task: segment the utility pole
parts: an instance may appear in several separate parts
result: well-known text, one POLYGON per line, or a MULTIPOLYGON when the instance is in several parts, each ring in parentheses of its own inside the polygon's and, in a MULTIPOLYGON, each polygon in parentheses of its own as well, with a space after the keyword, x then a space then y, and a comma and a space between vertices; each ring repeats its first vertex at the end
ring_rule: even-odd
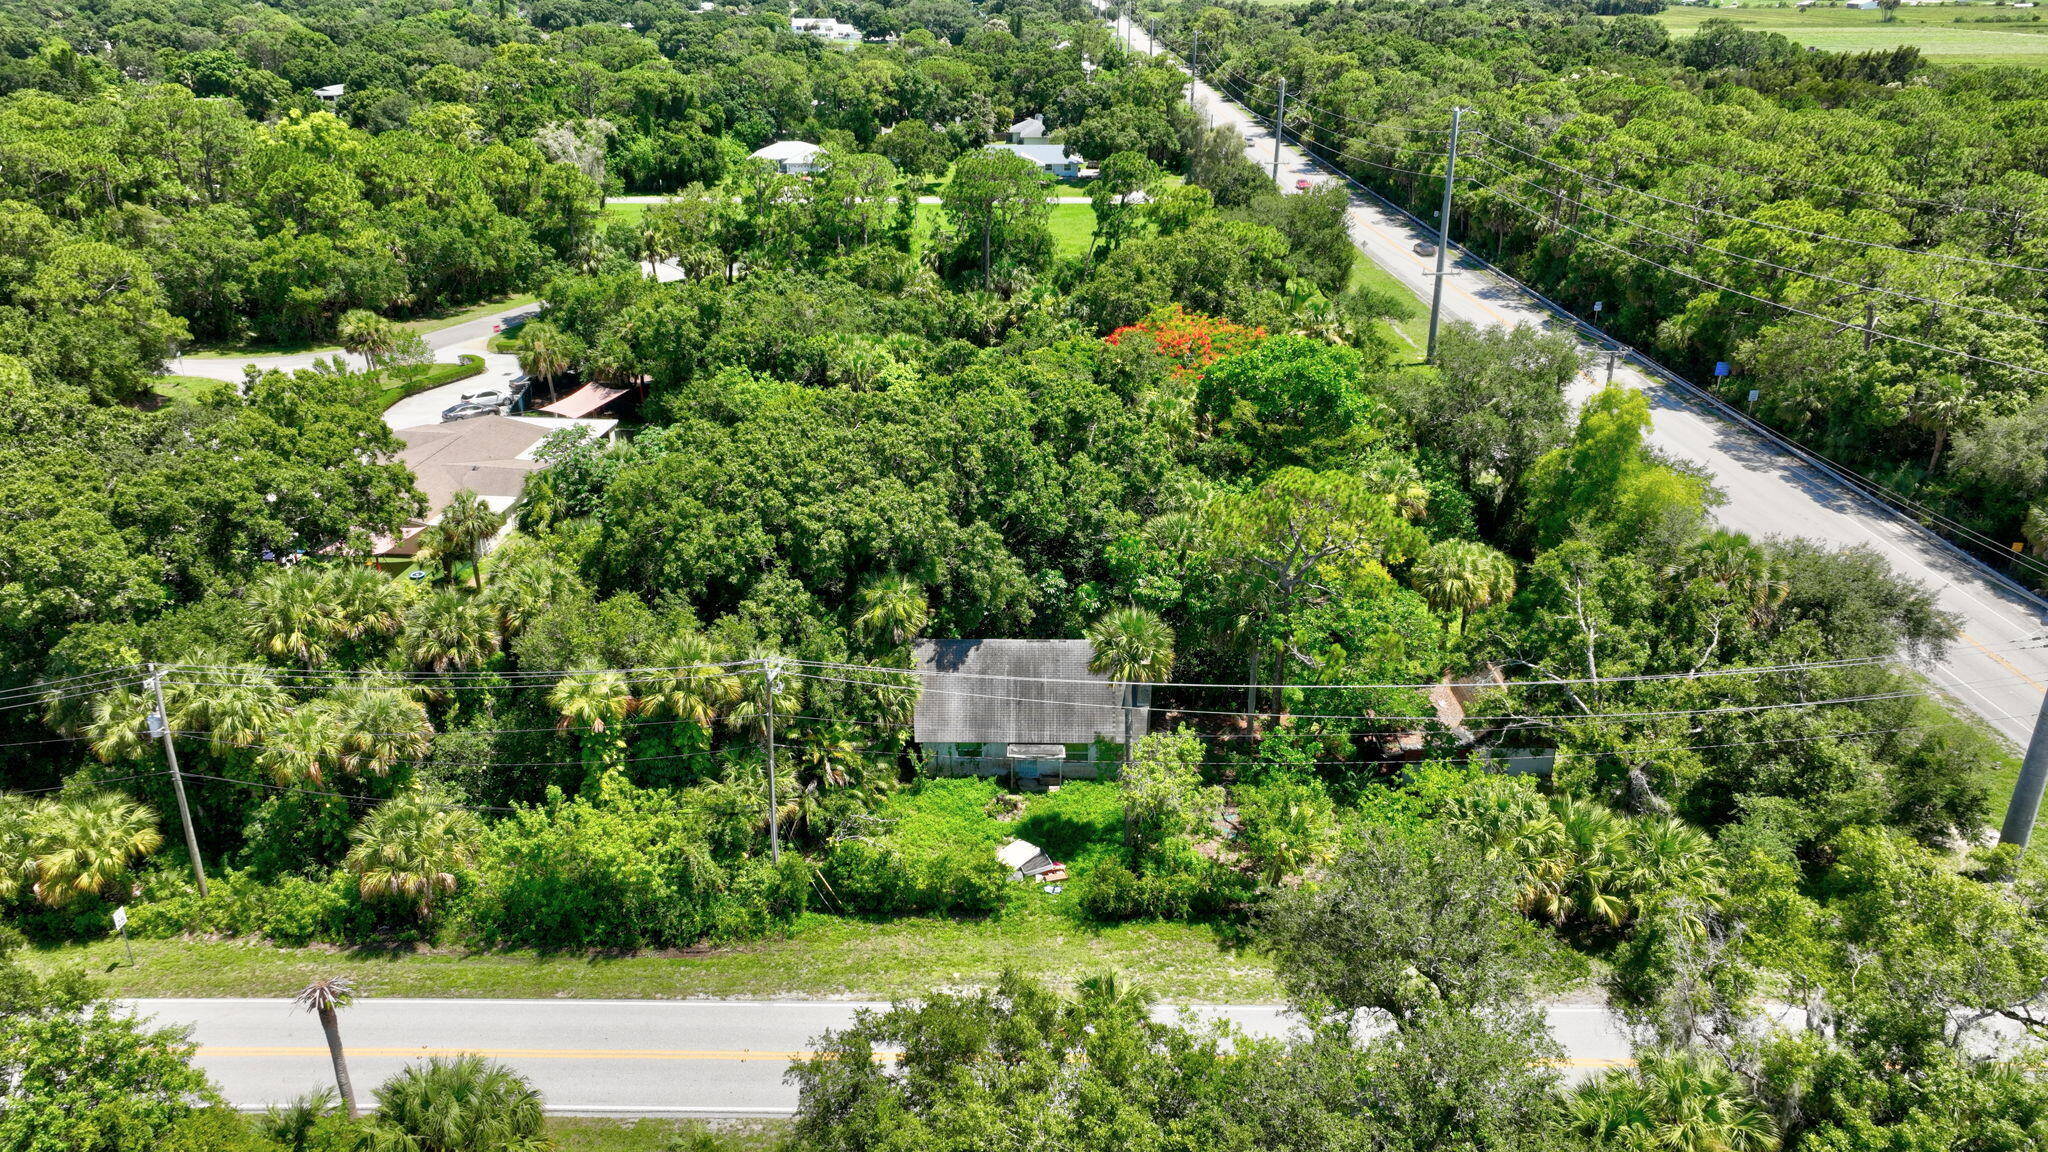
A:
POLYGON ((160 737, 165 755, 198 892, 203 899, 208 895, 208 885, 167 716, 162 687, 162 673, 156 664, 151 663, 148 684, 154 696, 155 710, 147 720, 152 734, 160 737))
POLYGON ((1272 165, 1272 179, 1277 182, 1279 178, 1278 168, 1279 168, 1286 102, 1286 80, 1283 75, 1279 80, 1278 95, 1278 103, 1274 128, 1274 147, 1272 165))
POLYGON ((1606 385, 1612 386, 1618 354, 1618 348, 1609 348, 1608 353, 1606 371, 1606 385))
POLYGON ((1434 365, 1436 361, 1443 289, 1449 245, 1448 234, 1452 209, 1452 197, 1462 112, 1462 108, 1454 107, 1448 147, 1446 171, 1439 220, 1439 232, 1436 255, 1436 271, 1433 286, 1425 361, 1434 365))
POLYGON ((2043 703, 2033 731, 2001 830, 2000 843, 2014 845, 2023 850, 2027 846, 2043 800, 2044 787, 2048 787, 2048 695, 2044 695, 2043 703))
POLYGON ((764 663, 766 758, 769 803, 768 810, 772 861, 779 865, 779 805, 776 788, 775 698, 779 667, 779 658, 772 658, 764 663))
POLYGON ((1197 93, 1196 89, 1199 82, 1199 69, 1198 65, 1199 45, 1199 26, 1193 32, 1189 60, 1189 72, 1190 76, 1189 93, 1189 102, 1191 110, 1197 107, 1197 93))

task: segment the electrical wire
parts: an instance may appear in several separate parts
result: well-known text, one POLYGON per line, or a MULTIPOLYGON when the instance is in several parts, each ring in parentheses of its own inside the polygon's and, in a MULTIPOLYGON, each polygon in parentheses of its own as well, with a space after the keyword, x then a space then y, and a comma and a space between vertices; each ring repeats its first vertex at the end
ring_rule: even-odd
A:
MULTIPOLYGON (((1967 211, 2014 219, 2024 219, 2032 215, 2031 211, 2016 212, 1948 201, 1941 201, 1905 195, 1901 193, 1860 189, 1799 178, 1780 173, 1664 154, 1656 155, 1641 151, 1631 151, 1635 157, 1674 167, 1700 167, 1858 196, 1880 198, 1952 211, 1967 211)), ((1636 142, 1624 137, 1611 137, 1601 142, 1628 147, 1636 142)))
POLYGON ((1572 233, 1634 260, 1713 289, 1735 295, 1791 313, 1822 321, 1845 330, 1865 332, 1878 337, 1935 352, 2031 375, 2048 376, 2048 369, 2032 368, 1965 351, 1954 349, 1818 313, 1729 286, 1649 258, 1557 219, 1539 209, 1526 204, 1495 185, 1482 185, 1508 203, 1558 228, 1572 233))
POLYGON ((1823 240, 1897 252, 1908 255, 2044 275, 2048 275, 2048 269, 1932 250, 1909 249, 1894 245, 1845 237, 1762 221, 1698 204, 1673 199, 1612 181, 1554 162, 1495 136, 1477 131, 1477 135, 1557 171, 1604 186, 1676 207, 1702 212, 1756 226, 1823 240))
MULTIPOLYGON (((185 771, 180 773, 185 779, 216 782, 282 793, 309 795, 374 805, 388 804, 408 797, 373 797, 255 781, 185 771)), ((446 810, 463 810, 477 812, 518 813, 520 808, 511 806, 471 805, 449 802, 427 802, 430 807, 446 810)))
POLYGON ((1539 193, 1556 197, 1624 225, 1664 237, 1681 246, 1697 247, 1726 257, 1782 272, 1814 279, 1862 291, 1873 292, 1930 305, 2048 327, 2048 319, 1975 306, 1836 277, 1722 249, 1706 241, 1669 232, 1647 223, 1617 214, 1574 197, 1563 191, 1536 182, 1533 177, 1521 174, 1484 156, 1474 155, 1467 159, 1483 164, 1529 186, 1539 193))

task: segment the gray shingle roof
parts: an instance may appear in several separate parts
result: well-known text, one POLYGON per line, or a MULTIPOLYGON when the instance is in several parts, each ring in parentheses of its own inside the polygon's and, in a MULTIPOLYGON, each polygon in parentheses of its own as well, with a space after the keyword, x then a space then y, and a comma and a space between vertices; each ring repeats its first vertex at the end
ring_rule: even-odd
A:
MULTIPOLYGON (((1081 744, 1100 738, 1121 744, 1123 740, 1122 688, 1087 669, 1093 649, 1087 640, 951 639, 917 641, 912 652, 922 689, 915 711, 914 735, 922 743, 1081 744)), ((1149 710, 1134 707, 1131 720, 1133 735, 1145 734, 1149 710)))

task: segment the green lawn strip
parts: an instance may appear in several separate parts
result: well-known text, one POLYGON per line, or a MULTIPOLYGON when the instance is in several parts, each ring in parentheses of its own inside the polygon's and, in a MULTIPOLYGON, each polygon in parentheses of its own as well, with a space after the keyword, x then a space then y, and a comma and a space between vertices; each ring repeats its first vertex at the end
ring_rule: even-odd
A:
POLYGON ((483 301, 454 310, 441 312, 425 317, 401 322, 399 326, 404 329, 424 334, 450 327, 536 302, 540 298, 534 293, 516 293, 483 301))
POLYGON ((207 377, 176 375, 166 375, 155 378, 151 390, 168 401, 187 403, 200 402, 233 387, 228 382, 207 377))
POLYGON ((1975 18, 1997 14, 2023 15, 1990 5, 1944 5, 1897 9, 1895 20, 1887 22, 1882 11, 1815 6, 1804 11, 1791 7, 1673 7, 1658 16, 1675 36, 1689 35, 1707 20, 1729 20, 1747 29, 1780 33, 1802 45, 1834 52, 1864 52, 1913 44, 1931 61, 1947 64, 1977 63, 2034 66, 2048 65, 2048 21, 1977 22, 1975 18))
MULTIPOLYGON (((1049 226, 1054 238, 1056 254, 1064 256, 1085 256, 1092 243, 1094 224, 1094 211, 1091 204, 1055 204, 1050 206, 1049 226)), ((922 252, 945 222, 942 205, 920 203, 917 207, 916 218, 913 227, 914 247, 922 252)))
MULTIPOLYGON (((788 938, 691 952, 624 956, 542 955, 531 953, 391 952, 326 948, 289 949, 242 941, 136 940, 137 967, 129 967, 118 939, 41 948, 27 953, 29 965, 43 972, 77 964, 95 976, 109 994, 124 997, 289 996, 317 976, 349 974, 372 996, 527 998, 831 997, 889 999, 986 984, 1006 967, 1016 967, 1063 987, 1095 972, 1112 971, 1172 1002, 1276 1002, 1282 994, 1269 966, 1260 957, 1224 951, 1215 928, 1161 921, 1092 928, 1028 905, 981 923, 923 919, 869 922, 818 915, 807 917, 788 938)), ((1025 900, 1048 899, 1033 891, 1025 900)))
POLYGON ((485 365, 481 357, 465 354, 457 362, 399 366, 384 370, 384 379, 390 382, 378 391, 373 401, 376 410, 380 412, 408 396, 479 374, 485 365))
POLYGON ((547 1119, 546 1132, 557 1152, 672 1152, 676 1149, 730 1150, 734 1152, 781 1147, 790 1122, 782 1120, 713 1121, 681 1119, 619 1119, 553 1116, 547 1119), (702 1145, 690 1141, 692 1137, 705 1141, 702 1145))
POLYGON ((1362 250, 1353 265, 1346 289, 1372 290, 1412 304, 1414 309, 1407 319, 1386 321, 1396 333, 1396 343, 1403 351, 1412 351, 1418 363, 1427 338, 1427 309, 1415 296, 1411 289, 1378 264, 1362 250))

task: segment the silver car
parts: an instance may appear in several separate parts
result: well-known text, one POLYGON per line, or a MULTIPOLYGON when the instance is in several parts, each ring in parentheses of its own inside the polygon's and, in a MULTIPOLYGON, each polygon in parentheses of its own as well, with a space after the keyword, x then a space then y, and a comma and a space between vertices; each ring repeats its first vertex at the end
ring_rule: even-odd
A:
POLYGON ((464 400, 451 406, 442 412, 442 422, 455 421, 500 412, 500 406, 496 404, 488 404, 464 400))

